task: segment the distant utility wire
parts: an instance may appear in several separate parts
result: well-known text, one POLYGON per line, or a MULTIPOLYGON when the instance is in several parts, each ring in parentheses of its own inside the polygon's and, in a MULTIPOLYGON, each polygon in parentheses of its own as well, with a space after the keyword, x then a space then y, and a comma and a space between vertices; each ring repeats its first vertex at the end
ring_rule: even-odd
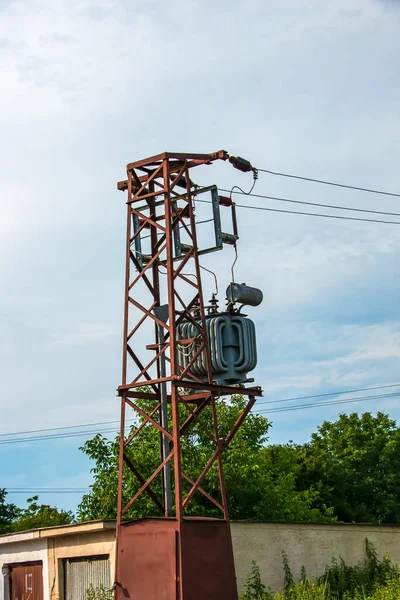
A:
MULTIPOLYGON (((339 396, 345 394, 367 391, 400 387, 400 384, 393 384, 356 389, 352 390, 331 392, 322 394, 296 397, 277 400, 266 400, 257 402, 255 409, 258 414, 269 414, 277 412, 284 412, 292 410, 299 410, 308 408, 340 404, 349 404, 355 402, 386 399, 400 396, 400 392, 358 397, 356 398, 331 400, 322 402, 309 403, 297 406, 265 408, 257 412, 257 406, 261 404, 271 404, 317 398, 331 396, 339 396)), ((45 441, 109 433, 118 433, 120 429, 114 428, 101 430, 88 430, 76 432, 59 433, 48 435, 24 437, 1 440, 0 445, 4 445, 18 443, 25 443, 33 441, 45 441)), ((104 423, 78 424, 69 428, 78 428, 88 426, 104 425, 104 423)), ((25 434, 39 432, 44 430, 31 430, 33 431, 19 432, 25 434)), ((57 427, 52 430, 57 431, 65 428, 61 427, 57 427)), ((18 435, 16 433, 4 435, 18 435)), ((129 421, 135 421, 135 419, 129 419, 129 421)))
MULTIPOLYGON (((400 213, 396 212, 390 212, 358 208, 339 205, 333 205, 322 203, 318 203, 306 201, 303 201, 285 198, 272 196, 256 194, 252 193, 250 194, 240 191, 234 191, 231 193, 259 198, 268 199, 276 201, 298 204, 312 206, 335 209, 336 210, 343 210, 353 212, 367 213, 374 214, 389 216, 395 216, 400 217, 400 213)), ((230 192, 230 190, 219 188, 225 192, 230 192)))
POLYGON ((258 168, 257 171, 267 173, 276 176, 295 179, 326 185, 349 189, 371 193, 376 194, 389 196, 394 197, 400 197, 400 193, 395 193, 352 185, 348 185, 336 182, 322 180, 280 172, 276 172, 271 170, 258 168))
POLYGON ((86 427, 114 424, 120 423, 120 421, 114 421, 100 422, 80 424, 68 426, 63 426, 43 429, 29 430, 18 431, 18 432, 1 433, 0 436, 1 437, 7 436, 24 435, 32 433, 39 433, 52 431, 56 431, 86 427))
POLYGON ((57 439, 58 440, 79 437, 95 435, 109 433, 118 433, 120 429, 114 428, 112 429, 95 430, 85 431, 64 433, 60 433, 51 435, 35 436, 15 438, 2 440, 0 442, 0 446, 5 445, 30 442, 35 441, 45 441, 57 439))
POLYGON ((91 490, 88 488, 9 488, 5 487, 6 492, 10 494, 33 494, 37 495, 47 493, 55 494, 60 493, 64 494, 67 493, 76 493, 81 494, 89 492, 91 490))
MULTIPOLYGON (((359 397, 351 399, 342 399, 325 401, 305 404, 280 408, 275 408, 268 410, 256 411, 262 416, 276 413, 296 411, 327 406, 333 406, 345 404, 349 404, 362 401, 399 397, 400 392, 394 393, 359 397)), ((63 494, 69 494, 73 493, 82 494, 87 493, 91 490, 87 488, 6 488, 6 492, 14 494, 35 494, 39 495, 45 493, 54 494, 58 493, 63 494)), ((380 389, 399 386, 399 383, 386 386, 378 386, 374 388, 364 388, 364 390, 375 389, 380 389)), ((308 398, 318 397, 336 394, 351 393, 349 392, 333 392, 333 393, 310 396, 308 398)), ((296 400, 308 397, 293 398, 287 400, 296 400)), ((363 391, 361 389, 356 391, 363 391)))

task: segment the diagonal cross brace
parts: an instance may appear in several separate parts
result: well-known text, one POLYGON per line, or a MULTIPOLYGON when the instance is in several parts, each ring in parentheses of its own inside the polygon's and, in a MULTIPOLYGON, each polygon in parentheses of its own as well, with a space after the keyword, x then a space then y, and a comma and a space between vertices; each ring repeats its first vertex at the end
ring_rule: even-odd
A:
MULTIPOLYGON (((145 484, 145 480, 142 476, 137 470, 131 462, 129 458, 124 454, 123 458, 125 463, 133 474, 137 479, 142 486, 145 484)), ((160 501, 148 485, 145 491, 154 502, 159 509, 162 514, 164 514, 164 508, 160 501)))

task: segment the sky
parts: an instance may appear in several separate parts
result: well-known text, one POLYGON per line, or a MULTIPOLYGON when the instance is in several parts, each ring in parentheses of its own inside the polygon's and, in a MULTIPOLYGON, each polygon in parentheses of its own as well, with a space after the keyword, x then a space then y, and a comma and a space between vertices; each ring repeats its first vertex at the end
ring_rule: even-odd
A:
MULTIPOLYGON (((257 167, 400 193, 399 173, 400 133, 399 100, 400 2, 393 0, 336 0, 332 2, 271 0, 226 1, 160 0, 0 0, 0 488, 89 487, 91 462, 78 450, 86 436, 42 441, 2 443, 19 437, 2 434, 119 420, 119 405, 115 390, 120 383, 124 248, 125 197, 116 190, 116 181, 125 178, 126 163, 164 151, 207 153, 223 148, 250 161, 257 167)), ((254 376, 265 392, 258 409, 268 411, 268 401, 399 383, 400 336, 398 267, 400 254, 399 226, 329 219, 238 209, 240 240, 236 279, 263 289, 264 304, 248 311, 257 328, 259 360, 254 376)), ((254 193, 400 213, 398 199, 260 174, 254 193)), ((400 397, 272 414, 271 443, 304 442, 323 420, 334 420, 340 412, 384 410, 397 420, 400 416, 400 397)), ((198 171, 199 184, 251 188, 251 177, 222 162, 198 171)), ((233 249, 227 248, 222 254, 205 257, 203 264, 216 270, 222 293, 229 281, 233 249)), ((80 494, 41 494, 40 499, 74 511, 80 494)), ((236 202, 288 209, 294 207, 276 201, 238 196, 236 202)), ((10 493, 9 500, 22 503, 29 494, 10 493)), ((212 292, 213 278, 204 276, 206 295, 212 292)))

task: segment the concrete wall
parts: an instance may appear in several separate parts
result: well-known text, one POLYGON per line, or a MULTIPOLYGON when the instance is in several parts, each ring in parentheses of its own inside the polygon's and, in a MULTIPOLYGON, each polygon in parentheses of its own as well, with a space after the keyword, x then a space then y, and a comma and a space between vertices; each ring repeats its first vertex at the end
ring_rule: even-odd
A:
MULTIPOLYGON (((258 564, 263 581, 275 591, 283 586, 283 574, 281 554, 282 550, 287 553, 294 577, 299 578, 303 564, 310 575, 321 575, 333 557, 338 558, 342 557, 347 564, 355 564, 365 557, 365 539, 367 538, 373 543, 381 557, 387 553, 394 563, 400 564, 400 527, 386 526, 355 525, 294 524, 254 523, 250 522, 231 522, 236 571, 239 590, 242 591, 247 575, 251 570, 252 559, 258 564)), ((0 600, 8 600, 7 564, 19 563, 39 560, 43 562, 44 592, 44 600, 63 600, 63 559, 106 554, 110 556, 110 582, 114 581, 115 547, 115 533, 114 524, 97 522, 4 536, 0 536, 0 600)))
POLYGON ((11 564, 38 561, 42 561, 43 567, 43 596, 44 600, 49 600, 48 574, 47 549, 47 540, 35 539, 31 536, 26 534, 12 535, 12 541, 8 542, 6 537, 1 540, 0 553, 0 600, 8 600, 9 596, 9 577, 7 565, 11 564))
POLYGON ((48 538, 48 554, 49 578, 50 600, 63 600, 64 583, 63 580, 63 559, 67 558, 84 557, 99 555, 109 555, 110 559, 110 581, 114 582, 115 546, 115 530, 111 529, 106 529, 101 531, 80 533, 56 536, 48 538))
POLYGON ((274 592, 283 586, 283 576, 281 552, 285 551, 288 556, 293 575, 298 579, 303 564, 310 575, 322 575, 326 565, 330 564, 333 557, 342 558, 347 564, 355 564, 365 557, 365 539, 368 538, 374 545, 381 557, 388 553, 393 562, 400 564, 400 527, 361 525, 290 524, 231 522, 236 571, 239 590, 243 589, 247 574, 251 571, 251 563, 253 559, 259 566, 263 582, 271 587, 274 592))

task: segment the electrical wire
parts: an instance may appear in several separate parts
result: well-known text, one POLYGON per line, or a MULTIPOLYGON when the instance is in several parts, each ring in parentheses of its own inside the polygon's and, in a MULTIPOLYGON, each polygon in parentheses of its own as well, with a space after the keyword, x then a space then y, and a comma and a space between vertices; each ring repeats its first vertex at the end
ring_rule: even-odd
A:
POLYGON ((365 192, 394 197, 400 197, 400 194, 379 190, 357 186, 322 180, 301 176, 285 173, 272 171, 272 170, 257 168, 258 171, 281 177, 296 179, 320 184, 361 191, 365 192))
POLYGON ((90 492, 90 488, 80 490, 76 489, 76 490, 60 488, 58 489, 34 489, 18 490, 10 488, 5 487, 7 494, 32 494, 36 495, 47 494, 84 494, 90 492))
POLYGON ((216 295, 217 297, 219 292, 218 283, 218 279, 216 273, 209 269, 199 264, 200 268, 209 273, 213 275, 215 283, 216 291, 216 295))
POLYGON ((400 382, 395 384, 389 384, 387 385, 370 387, 347 390, 332 392, 314 395, 310 395, 297 397, 294 397, 276 400, 271 400, 257 401, 257 405, 262 404, 272 404, 286 402, 318 398, 343 395, 348 394, 361 392, 400 387, 400 382))
POLYGON ((352 399, 334 400, 323 402, 319 402, 300 405, 287 407, 278 408, 274 408, 270 410, 264 410, 259 412, 259 414, 272 414, 284 412, 288 412, 307 409, 312 408, 317 408, 325 406, 333 406, 345 404, 349 404, 357 402, 390 398, 400 396, 400 392, 392 394, 376 396, 362 397, 352 399))
POLYGON ((32 488, 28 487, 22 488, 16 488, 4 486, 4 488, 8 494, 41 494, 45 493, 54 494, 62 493, 73 494, 80 494, 85 493, 90 491, 90 488, 64 488, 60 487, 54 488, 32 488))
MULTIPOLYGON (((276 209, 267 207, 253 206, 249 205, 235 204, 236 208, 241 208, 255 210, 287 214, 301 215, 306 216, 318 217, 334 219, 353 221, 372 223, 388 224, 393 225, 400 225, 400 221, 389 221, 374 219, 369 219, 354 217, 348 217, 340 215, 335 215, 319 213, 315 213, 300 211, 296 211, 280 209, 276 209)), ((197 199, 198 202, 209 203, 211 201, 197 199)))
MULTIPOLYGON (((332 406, 350 404, 357 402, 376 400, 388 399, 400 396, 400 392, 395 393, 359 397, 351 399, 341 399, 310 403, 293 406, 279 407, 257 411, 255 406, 256 414, 264 415, 303 410, 313 408, 318 408, 326 406, 332 406)), ((23 438, 16 440, 7 440, 2 442, 1 445, 12 443, 24 443, 36 440, 36 438, 30 438, 23 438)), ((99 431, 92 431, 90 432, 81 432, 78 434, 68 434, 68 437, 75 437, 84 435, 99 434, 99 431)), ((63 438, 62 434, 60 434, 42 439, 53 439, 63 438)), ((101 433, 116 433, 120 430, 116 429, 115 430, 111 430, 101 433)))
POLYGON ((228 192, 230 195, 230 199, 232 199, 232 192, 233 194, 235 189, 241 190, 240 191, 240 192, 246 195, 250 195, 254 188, 257 182, 258 178, 258 169, 254 168, 252 168, 253 176, 253 183, 251 187, 249 192, 244 192, 243 189, 236 185, 235 185, 230 189, 232 190, 222 190, 228 192))
POLYGON ((116 424, 120 423, 119 419, 118 421, 114 421, 100 422, 80 424, 68 426, 55 427, 51 428, 31 430, 26 430, 14 432, 6 433, 0 433, 0 437, 20 435, 24 435, 32 433, 39 433, 52 431, 56 431, 86 427, 98 426, 112 424, 116 424))
POLYGON ((233 263, 231 267, 231 273, 232 283, 235 283, 235 277, 234 273, 236 264, 238 260, 238 254, 237 245, 235 242, 234 247, 235 253, 235 257, 233 263))
POLYGON ((119 429, 115 428, 113 429, 93 430, 67 433, 55 434, 51 435, 35 436, 23 438, 15 438, 3 440, 0 441, 0 446, 18 443, 25 443, 35 441, 61 440, 63 439, 94 435, 109 433, 118 433, 119 429))
MULTIPOLYGON (((332 392, 321 394, 288 398, 279 400, 265 401, 257 401, 257 406, 261 404, 270 404, 295 401, 338 395, 367 391, 400 387, 400 383, 386 385, 362 388, 350 390, 332 392)), ((1 440, 0 444, 19 443, 40 440, 64 439, 64 437, 73 437, 103 433, 119 432, 119 429, 109 429, 100 431, 86 431, 56 434, 36 437, 29 437, 7 440, 1 440)), ((400 392, 392 394, 387 394, 375 395, 354 399, 333 400, 328 402, 341 403, 349 403, 353 401, 360 401, 363 399, 373 400, 374 399, 381 399, 385 397, 397 397, 400 392)), ((33 430, 22 432, 15 432, 1 435, 14 435, 40 432, 44 430, 33 430)), ((277 411, 284 411, 290 408, 296 409, 299 407, 286 407, 280 408, 279 407, 270 410, 277 411)), ((326 403, 310 403, 310 406, 320 406, 326 403)), ((84 427, 90 424, 79 424, 71 427, 84 427)), ((57 427, 52 430, 57 431, 64 429, 66 427, 57 427)), ((91 426, 101 425, 104 423, 92 423, 91 426)), ((136 419, 129 419, 130 422, 136 419)), ((271 412, 267 408, 266 412, 271 412)))
POLYGON ((200 221, 196 221, 196 225, 204 224, 205 223, 214 222, 214 218, 209 218, 211 219, 208 219, 200 221))
MULTIPOLYGON (((400 213, 394 212, 390 212, 357 208, 353 207, 349 207, 338 205, 333 205, 322 203, 318 203, 306 201, 302 201, 286 198, 271 196, 256 194, 252 194, 241 191, 239 192, 232 192, 236 194, 245 195, 257 198, 269 199, 271 200, 290 203, 312 206, 335 209, 336 210, 343 210, 347 211, 365 213, 382 215, 389 216, 395 216, 400 217, 400 213)), ((221 188, 221 191, 228 192, 229 190, 221 188)))

